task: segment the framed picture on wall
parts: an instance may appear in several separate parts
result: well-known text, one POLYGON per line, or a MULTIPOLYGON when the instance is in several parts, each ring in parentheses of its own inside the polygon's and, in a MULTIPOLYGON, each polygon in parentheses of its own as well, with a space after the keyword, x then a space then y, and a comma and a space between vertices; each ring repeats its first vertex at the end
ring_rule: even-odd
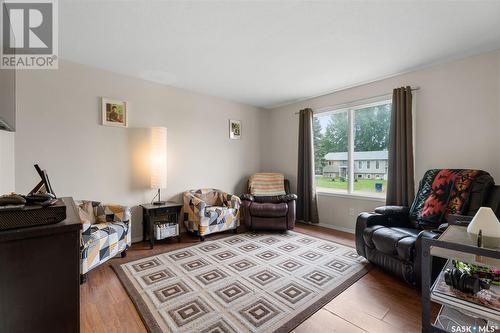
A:
POLYGON ((102 125, 108 126, 121 127, 128 127, 127 117, 128 109, 126 101, 121 101, 108 98, 102 97, 101 109, 102 115, 102 125))
POLYGON ((241 121, 237 120, 229 120, 229 127, 230 135, 230 139, 240 139, 241 137, 241 121))

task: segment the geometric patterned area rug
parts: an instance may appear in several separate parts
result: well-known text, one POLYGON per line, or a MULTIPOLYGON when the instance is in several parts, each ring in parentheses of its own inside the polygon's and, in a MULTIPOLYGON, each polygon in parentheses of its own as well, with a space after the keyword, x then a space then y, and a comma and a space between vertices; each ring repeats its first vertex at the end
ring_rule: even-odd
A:
POLYGON ((205 242, 173 251, 121 264, 114 264, 113 268, 130 296, 149 332, 289 332, 365 274, 368 270, 368 262, 359 257, 354 249, 326 240, 290 231, 283 234, 247 233, 205 242))

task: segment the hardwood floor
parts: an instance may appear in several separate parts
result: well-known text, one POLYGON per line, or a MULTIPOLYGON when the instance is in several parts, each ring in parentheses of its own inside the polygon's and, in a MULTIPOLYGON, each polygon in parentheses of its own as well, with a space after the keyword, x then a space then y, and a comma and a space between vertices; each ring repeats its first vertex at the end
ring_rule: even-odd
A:
MULTIPOLYGON (((420 298, 417 291, 375 267, 367 274, 296 328, 293 332, 297 333, 344 332, 419 332, 421 313, 420 298)), ((141 243, 133 244, 126 258, 117 257, 89 272, 87 282, 80 287, 81 297, 81 332, 147 332, 133 304, 109 264, 142 258, 198 243, 199 239, 189 235, 183 235, 181 244, 173 239, 166 240, 156 244, 154 249, 150 250, 148 245, 141 243)), ((297 225, 295 231, 331 240, 349 246, 354 246, 354 235, 317 226, 297 225)), ((225 233, 206 237, 212 239, 232 235, 232 233, 225 233)))

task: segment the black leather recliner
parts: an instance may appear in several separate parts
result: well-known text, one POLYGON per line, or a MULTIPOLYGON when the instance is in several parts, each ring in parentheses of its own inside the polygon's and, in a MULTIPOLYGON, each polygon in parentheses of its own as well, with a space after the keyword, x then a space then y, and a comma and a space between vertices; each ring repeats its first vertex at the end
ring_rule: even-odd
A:
MULTIPOLYGON (((421 267, 421 242, 423 237, 437 238, 447 225, 445 220, 439 221, 441 225, 422 227, 415 212, 415 207, 418 195, 429 191, 428 185, 421 181, 415 201, 411 208, 398 206, 386 206, 377 208, 371 213, 361 213, 357 218, 355 234, 357 251, 359 255, 364 257, 372 263, 397 276, 412 286, 420 287, 421 267)), ((489 174, 485 173, 475 178, 470 188, 468 199, 460 215, 473 216, 481 206, 490 206, 499 216, 500 208, 500 186, 495 186, 492 178, 489 174)), ((433 280, 444 266, 445 260, 433 257, 433 280)), ((457 215, 449 215, 448 219, 457 218, 457 215)))

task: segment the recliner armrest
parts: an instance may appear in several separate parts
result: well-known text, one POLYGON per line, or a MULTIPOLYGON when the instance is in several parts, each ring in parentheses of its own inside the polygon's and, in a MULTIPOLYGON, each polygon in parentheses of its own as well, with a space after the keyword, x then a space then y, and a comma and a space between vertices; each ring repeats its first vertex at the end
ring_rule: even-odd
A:
POLYGON ((417 237, 417 240, 423 238, 428 238, 433 239, 437 238, 442 234, 433 230, 424 230, 420 232, 417 237))
POLYGON ((242 194, 240 197, 241 200, 244 201, 249 201, 254 202, 255 200, 254 196, 250 194, 242 194))
POLYGON ((297 195, 293 194, 288 194, 280 196, 280 200, 283 202, 288 202, 297 200, 297 195))
POLYGON ((447 221, 449 225, 453 225, 468 226, 468 224, 472 221, 473 217, 473 216, 460 215, 456 214, 452 214, 448 215, 447 221))
POLYGON ((374 211, 379 214, 386 216, 408 216, 409 214, 409 208, 404 206, 383 206, 381 207, 377 207, 374 211))
POLYGON ((411 220, 409 215, 410 209, 404 206, 383 206, 375 209, 375 213, 380 214, 388 218, 388 225, 383 225, 390 227, 401 227, 418 228, 418 226, 411 220))
POLYGON ((441 233, 445 231, 448 228, 449 224, 447 223, 443 223, 439 225, 437 229, 437 231, 441 233))
POLYGON ((293 194, 283 194, 285 195, 265 196, 253 196, 252 195, 253 201, 260 203, 286 203, 297 200, 297 195, 293 194))
POLYGON ((473 218, 473 216, 462 215, 456 214, 450 214, 447 219, 447 223, 441 223, 437 229, 438 232, 444 232, 448 227, 450 225, 464 226, 465 227, 469 225, 473 218))
POLYGON ((387 209, 381 209, 384 207, 378 207, 378 211, 386 213, 382 214, 376 212, 372 213, 365 212, 358 215, 355 231, 356 245, 357 253, 361 256, 366 258, 365 247, 363 237, 363 233, 366 228, 371 226, 378 225, 389 227, 400 227, 413 228, 410 221, 409 216, 401 213, 396 214, 395 211, 391 211, 387 209))
POLYGON ((400 215, 385 215, 377 213, 371 213, 366 212, 359 214, 356 223, 356 230, 358 230, 358 225, 359 227, 363 226, 361 232, 365 228, 370 226, 379 225, 387 227, 405 227, 414 228, 411 224, 408 216, 400 215))

